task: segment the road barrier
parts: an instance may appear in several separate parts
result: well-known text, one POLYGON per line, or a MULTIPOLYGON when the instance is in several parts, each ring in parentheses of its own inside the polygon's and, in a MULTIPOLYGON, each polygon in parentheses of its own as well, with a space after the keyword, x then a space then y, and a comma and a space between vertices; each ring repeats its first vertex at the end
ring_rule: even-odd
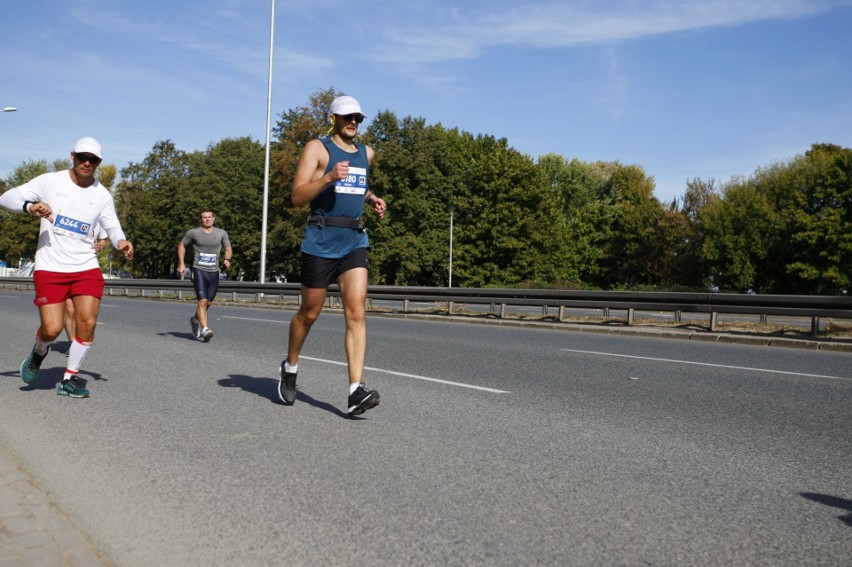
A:
MULTIPOLYGON (((463 305, 489 305, 496 316, 504 318, 508 307, 540 307, 545 316, 551 308, 558 310, 558 320, 564 320, 566 308, 600 309, 606 317, 611 309, 627 311, 627 325, 633 325, 638 311, 660 311, 673 313, 676 320, 680 320, 682 313, 708 314, 710 330, 715 332, 719 314, 759 315, 764 321, 767 316, 810 317, 812 335, 817 336, 821 317, 852 319, 852 297, 670 292, 597 291, 570 290, 448 288, 440 287, 370 285, 368 289, 368 300, 399 302, 401 312, 411 312, 411 303, 427 302, 446 305, 446 314, 454 314, 463 305)), ((165 298, 171 295, 181 299, 194 299, 193 282, 186 280, 106 279, 106 293, 110 295, 165 298)), ((265 302, 277 297, 283 300, 290 298, 298 303, 300 296, 300 285, 296 283, 267 283, 221 280, 219 287, 220 295, 231 294, 233 300, 265 302)), ((0 278, 0 287, 7 289, 33 289, 32 278, 0 278)), ((329 288, 329 302, 339 301, 339 291, 336 285, 329 288)))

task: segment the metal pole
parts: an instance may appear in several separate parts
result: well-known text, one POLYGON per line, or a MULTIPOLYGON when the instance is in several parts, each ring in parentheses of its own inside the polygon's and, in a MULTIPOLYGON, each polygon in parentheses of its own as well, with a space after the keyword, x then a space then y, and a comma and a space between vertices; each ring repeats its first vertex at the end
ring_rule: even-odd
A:
POLYGON ((450 214, 450 236, 449 259, 449 282, 448 287, 452 287, 453 263, 453 220, 454 206, 449 206, 450 214))
POLYGON ((270 165, 271 109, 274 42, 275 4, 275 0, 271 0, 270 36, 269 53, 268 85, 266 131, 265 161, 264 178, 261 246, 260 271, 260 283, 266 283, 266 277, 267 222, 268 210, 269 175, 270 165))

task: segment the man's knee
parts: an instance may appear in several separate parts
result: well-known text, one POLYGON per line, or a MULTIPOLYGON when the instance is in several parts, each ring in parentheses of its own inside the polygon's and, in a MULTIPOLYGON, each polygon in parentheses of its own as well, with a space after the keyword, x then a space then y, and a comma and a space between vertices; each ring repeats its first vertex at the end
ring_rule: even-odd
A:
POLYGON ((54 341, 64 329, 64 325, 58 326, 51 324, 47 324, 43 323, 40 328, 39 333, 41 340, 48 343, 54 341))
POLYGON ((319 317, 322 311, 322 304, 315 306, 307 306, 303 304, 298 311, 296 316, 300 318, 303 322, 309 326, 313 324, 319 317))

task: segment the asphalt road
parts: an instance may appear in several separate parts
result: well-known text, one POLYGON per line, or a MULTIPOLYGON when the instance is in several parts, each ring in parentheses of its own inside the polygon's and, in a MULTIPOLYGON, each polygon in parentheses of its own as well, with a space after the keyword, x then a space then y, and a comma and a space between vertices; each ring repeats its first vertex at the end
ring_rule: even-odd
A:
POLYGON ((193 341, 188 330, 193 304, 105 298, 95 344, 83 369, 93 396, 81 401, 54 394, 66 360, 62 352, 51 352, 35 385, 21 383, 17 369, 30 348, 37 318, 30 293, 0 292, 0 446, 11 453, 80 531, 115 565, 528 565, 846 565, 852 555, 852 373, 851 354, 388 318, 370 318, 367 385, 381 391, 382 404, 359 419, 347 419, 342 316, 326 312, 315 325, 300 362, 298 403, 288 408, 277 400, 276 387, 291 311, 226 307, 211 310, 214 339, 208 344, 193 341))

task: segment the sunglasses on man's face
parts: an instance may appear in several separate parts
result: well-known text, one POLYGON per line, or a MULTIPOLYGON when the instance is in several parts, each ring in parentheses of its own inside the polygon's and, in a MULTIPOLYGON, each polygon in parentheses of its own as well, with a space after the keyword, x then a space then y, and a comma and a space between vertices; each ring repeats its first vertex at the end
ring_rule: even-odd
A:
POLYGON ((89 154, 79 153, 75 153, 75 157, 80 163, 84 163, 88 162, 91 164, 96 166, 100 164, 102 160, 96 156, 89 154))
POLYGON ((362 123, 364 119, 363 115, 356 113, 344 115, 337 115, 347 123, 353 120, 358 124, 362 123))

